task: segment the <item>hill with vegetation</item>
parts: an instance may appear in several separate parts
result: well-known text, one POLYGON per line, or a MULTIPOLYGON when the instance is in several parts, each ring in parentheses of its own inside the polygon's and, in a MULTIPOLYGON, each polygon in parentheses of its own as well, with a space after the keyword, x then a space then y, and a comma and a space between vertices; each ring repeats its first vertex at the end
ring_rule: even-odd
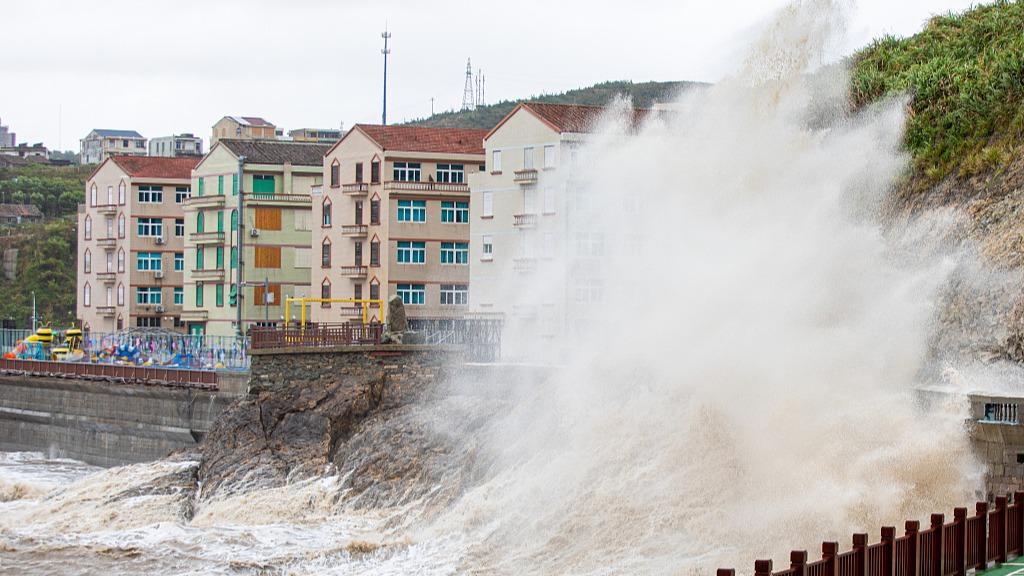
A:
POLYGON ((508 100, 470 110, 442 112, 427 118, 407 122, 411 125, 437 127, 491 129, 521 101, 603 106, 619 95, 630 98, 635 106, 643 108, 658 102, 670 101, 680 91, 703 84, 695 82, 648 82, 636 83, 628 81, 610 81, 584 88, 576 89, 557 94, 538 95, 520 100, 508 100))

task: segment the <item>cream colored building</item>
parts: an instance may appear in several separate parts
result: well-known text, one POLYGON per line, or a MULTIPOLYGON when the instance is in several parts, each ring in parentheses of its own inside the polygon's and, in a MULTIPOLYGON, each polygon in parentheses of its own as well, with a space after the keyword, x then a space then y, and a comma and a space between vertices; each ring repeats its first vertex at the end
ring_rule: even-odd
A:
MULTIPOLYGON (((469 227, 469 175, 483 168, 483 139, 487 131, 475 130, 356 124, 325 156, 323 164, 323 193, 313 201, 314 231, 312 244, 315 258, 311 292, 322 297, 387 299, 392 295, 401 295, 411 318, 459 317, 465 313, 470 292, 469 227)), ((312 318, 320 322, 341 322, 354 318, 359 310, 349 305, 313 305, 312 318)), ((373 310, 372 319, 380 319, 379 311, 373 310)))
POLYGON ((277 127, 272 123, 260 117, 225 116, 212 127, 211 147, 221 139, 251 140, 256 139, 275 139, 280 135, 277 127))
POLYGON ((342 129, 306 128, 288 130, 288 136, 292 141, 301 142, 315 142, 320 143, 333 144, 340 140, 342 133, 342 129))
POLYGON ((81 164, 99 164, 112 155, 133 156, 147 156, 147 141, 145 137, 133 130, 93 129, 85 138, 81 139, 79 159, 81 164))
MULTIPOLYGON (((599 232, 588 230, 588 202, 583 171, 576 169, 576 155, 602 114, 602 107, 522 102, 485 136, 487 170, 471 176, 471 280, 470 312, 505 317, 507 329, 525 336, 525 341, 537 336, 547 338, 587 330, 587 319, 598 313, 604 284, 595 261, 603 256, 604 240, 599 232)), ((634 122, 648 112, 636 109, 634 122)))
POLYGON ((240 276, 244 285, 241 295, 243 333, 253 324, 279 324, 283 319, 285 297, 306 296, 311 279, 311 191, 322 184, 322 161, 328 145, 268 140, 237 140, 221 139, 196 167, 192 175, 193 195, 185 206, 185 306, 183 317, 190 332, 217 335, 236 334, 237 306, 236 282, 240 276), (238 180, 240 158, 244 158, 241 189, 238 180), (244 203, 239 217, 239 193, 244 203))
POLYGON ((183 299, 184 261, 184 220, 183 205, 190 195, 191 173, 200 158, 165 158, 112 156, 98 166, 86 182, 86 202, 78 207, 77 316, 85 329, 104 332, 136 327, 184 328, 180 319, 183 299))

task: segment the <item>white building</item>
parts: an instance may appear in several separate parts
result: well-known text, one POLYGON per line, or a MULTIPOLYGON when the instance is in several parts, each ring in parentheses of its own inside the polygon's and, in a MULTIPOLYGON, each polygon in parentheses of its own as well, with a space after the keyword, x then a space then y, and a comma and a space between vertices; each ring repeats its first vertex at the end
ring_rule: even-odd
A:
POLYGON ((80 163, 85 164, 98 164, 112 155, 133 156, 147 156, 147 139, 134 130, 94 129, 84 138, 80 142, 80 163))
POLYGON ((154 138, 149 141, 149 156, 160 157, 203 156, 203 143, 201 138, 189 133, 184 133, 175 135, 154 138))

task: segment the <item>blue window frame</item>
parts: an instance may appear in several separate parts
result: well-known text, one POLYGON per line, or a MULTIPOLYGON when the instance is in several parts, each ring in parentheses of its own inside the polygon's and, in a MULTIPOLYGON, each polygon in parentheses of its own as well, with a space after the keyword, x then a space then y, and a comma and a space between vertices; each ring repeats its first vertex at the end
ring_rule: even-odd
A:
POLYGON ((397 218, 399 222, 414 222, 421 223, 426 221, 426 201, 420 200, 398 200, 397 218))
POLYGON ((425 284, 397 284, 397 294, 402 298, 403 304, 410 305, 423 305, 425 302, 425 284))
POLYGON ((456 202, 446 201, 441 203, 441 221, 444 223, 469 223, 469 202, 456 202))
POLYGON ((137 271, 158 271, 162 270, 162 258, 160 252, 139 252, 137 255, 137 271))
POLYGON ((398 241, 397 258, 398 263, 413 264, 421 264, 425 263, 425 242, 405 241, 398 241))
POLYGON ((137 304, 145 304, 158 305, 162 303, 162 298, 161 289, 158 287, 137 287, 137 298, 136 300, 137 304))
POLYGON ((469 247, 468 243, 462 242, 442 242, 440 245, 440 260, 442 264, 468 264, 469 256, 469 247))

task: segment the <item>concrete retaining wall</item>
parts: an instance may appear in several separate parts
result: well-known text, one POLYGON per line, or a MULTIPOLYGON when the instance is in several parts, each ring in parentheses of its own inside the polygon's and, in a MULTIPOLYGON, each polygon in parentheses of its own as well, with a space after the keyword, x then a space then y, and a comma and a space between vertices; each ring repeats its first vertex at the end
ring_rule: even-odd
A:
POLYGON ((163 387, 113 384, 97 382, 31 377, 0 376, 0 451, 44 451, 102 466, 110 466, 155 460, 174 450, 195 446, 220 412, 236 398, 235 394, 163 387))

